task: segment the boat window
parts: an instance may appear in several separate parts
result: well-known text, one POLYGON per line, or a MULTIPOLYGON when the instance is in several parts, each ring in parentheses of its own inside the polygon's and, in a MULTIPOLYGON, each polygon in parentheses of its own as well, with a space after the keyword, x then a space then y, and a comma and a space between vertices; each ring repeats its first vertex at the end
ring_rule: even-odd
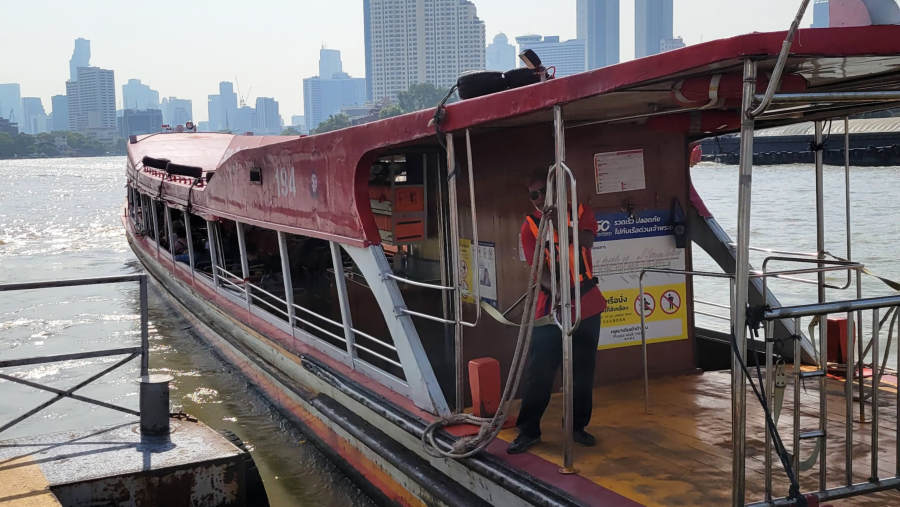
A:
POLYGON ((151 201, 150 197, 146 195, 142 195, 142 213, 145 221, 144 226, 144 231, 147 237, 155 241, 156 239, 156 232, 153 225, 151 201))
POLYGON ((152 208, 156 216, 156 222, 158 242, 161 248, 168 250, 169 244, 168 235, 166 225, 164 209, 164 205, 161 201, 151 198, 152 208))
POLYGON ((248 225, 243 225, 249 273, 247 286, 250 292, 251 303, 256 307, 286 322, 289 316, 285 294, 284 281, 276 231, 261 228, 248 225))
POLYGON ((177 209, 170 208, 169 213, 172 224, 172 230, 173 236, 171 244, 171 252, 176 262, 181 262, 185 264, 189 264, 189 252, 183 212, 177 209))
POLYGON ((217 278, 219 285, 224 288, 237 292, 242 290, 243 281, 239 246, 237 236, 237 230, 235 222, 231 220, 220 218, 215 223, 215 231, 213 235, 215 243, 217 278))
POLYGON ((209 245, 209 238, 206 221, 198 215, 193 214, 189 214, 189 220, 191 228, 191 238, 193 245, 195 273, 206 276, 210 281, 212 277, 212 272, 211 259, 209 245))

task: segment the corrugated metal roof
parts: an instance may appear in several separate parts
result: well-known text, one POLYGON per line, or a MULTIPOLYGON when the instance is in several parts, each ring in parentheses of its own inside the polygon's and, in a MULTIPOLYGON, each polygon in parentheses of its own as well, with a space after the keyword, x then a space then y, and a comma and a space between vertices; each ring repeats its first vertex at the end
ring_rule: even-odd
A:
MULTIPOLYGON (((890 118, 877 118, 855 119, 849 120, 850 128, 850 134, 892 132, 900 132, 900 117, 892 117, 890 118)), ((812 122, 808 122, 754 131, 755 135, 763 137, 770 136, 814 136, 814 126, 812 122)), ((844 135, 844 122, 840 120, 832 120, 830 126, 827 122, 824 127, 825 132, 834 135, 844 135)))

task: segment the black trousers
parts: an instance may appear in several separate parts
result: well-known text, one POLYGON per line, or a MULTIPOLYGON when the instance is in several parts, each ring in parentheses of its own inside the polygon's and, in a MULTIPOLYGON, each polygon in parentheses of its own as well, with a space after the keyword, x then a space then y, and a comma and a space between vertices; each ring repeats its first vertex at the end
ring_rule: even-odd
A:
MULTIPOLYGON (((517 419, 517 426, 522 434, 532 437, 541 436, 540 420, 549 402, 553 383, 562 361, 562 351, 561 332, 557 326, 551 324, 534 328, 524 377, 522 406, 517 419)), ((584 429, 590 421, 592 410, 592 390, 596 357, 601 321, 601 313, 583 320, 573 335, 573 429, 578 430, 584 429)))

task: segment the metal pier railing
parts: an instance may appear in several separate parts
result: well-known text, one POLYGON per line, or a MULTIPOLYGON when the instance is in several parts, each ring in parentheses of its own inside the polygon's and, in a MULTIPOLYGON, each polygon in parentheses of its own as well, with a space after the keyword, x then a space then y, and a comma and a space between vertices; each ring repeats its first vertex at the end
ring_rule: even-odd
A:
POLYGON ((140 357, 140 376, 148 377, 149 357, 147 275, 139 274, 108 277, 4 284, 0 285, 1 292, 118 283, 138 281, 140 288, 140 318, 141 338, 139 346, 113 348, 65 354, 14 359, 0 361, 0 369, 21 366, 99 357, 121 356, 125 357, 75 385, 67 389, 60 389, 0 372, 0 378, 9 381, 56 394, 56 396, 40 404, 1 426, 0 433, 14 426, 35 414, 63 399, 68 398, 137 416, 142 415, 138 411, 75 393, 112 371, 126 364, 136 357, 140 357))

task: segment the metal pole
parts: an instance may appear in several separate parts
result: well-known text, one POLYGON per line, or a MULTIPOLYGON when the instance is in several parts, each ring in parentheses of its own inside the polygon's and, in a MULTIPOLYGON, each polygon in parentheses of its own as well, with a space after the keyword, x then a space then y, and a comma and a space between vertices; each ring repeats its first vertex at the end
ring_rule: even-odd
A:
POLYGON ((249 285, 249 266, 247 254, 244 224, 236 220, 236 233, 238 241, 239 251, 244 289, 248 312, 250 312, 251 306, 251 293, 249 285))
POLYGON ((289 324, 292 336, 295 338, 294 325, 295 315, 293 291, 289 255, 287 247, 285 234, 281 231, 277 231, 277 236, 283 279, 289 324))
POLYGON ((874 482, 878 482, 878 457, 879 453, 878 438, 879 412, 878 397, 880 381, 879 366, 879 337, 880 333, 879 308, 872 309, 872 374, 872 410, 871 433, 871 470, 870 481, 874 482))
POLYGON ((194 278, 195 255, 190 218, 190 213, 186 211, 183 212, 183 217, 185 225, 187 247, 188 249, 189 263, 192 279, 194 278))
POLYGON ((217 246, 216 238, 218 232, 214 221, 206 220, 207 228, 207 232, 209 249, 211 264, 213 286, 216 291, 218 290, 218 271, 217 246))
POLYGON ((793 458, 792 469, 797 473, 799 479, 800 449, 800 392, 801 384, 800 335, 800 317, 794 318, 794 367, 793 406, 793 446, 792 450, 793 458))
POLYGON ((644 283, 643 278, 645 273, 643 270, 639 276, 639 292, 637 297, 639 298, 641 311, 640 312, 641 336, 642 358, 643 381, 644 399, 644 409, 646 414, 650 414, 649 407, 649 390, 648 367, 648 360, 645 323, 645 315, 643 311, 643 305, 644 283))
MULTIPOLYGON (((774 321, 766 321, 765 327, 765 391, 768 407, 774 407, 774 391, 773 386, 774 376, 772 371, 773 365, 773 353, 774 321)), ((772 445, 770 431, 764 430, 765 438, 764 456, 765 470, 765 499, 770 502, 772 498, 772 460, 771 449, 772 445)), ((767 294, 764 281, 764 286, 762 294, 767 294)))
POLYGON ((474 176, 473 161, 470 132, 467 128, 465 132, 467 156, 469 192, 472 226, 472 266, 469 268, 472 273, 473 287, 476 315, 473 323, 467 323, 460 317, 460 321, 473 327, 477 324, 481 315, 481 307, 479 261, 479 240, 474 185, 474 176))
POLYGON ((448 178, 448 198, 449 204, 451 263, 452 261, 451 278, 454 289, 453 297, 454 319, 454 349, 456 413, 463 413, 465 395, 464 379, 462 331, 460 323, 462 319, 461 284, 459 277, 460 264, 459 251, 459 239, 458 206, 456 184, 456 173, 457 167, 455 157, 454 141, 453 134, 446 134, 448 178))
MULTIPOLYGON (((853 348, 854 323, 853 325, 853 312, 847 312, 847 327, 846 346, 847 356, 845 360, 847 364, 847 369, 845 385, 845 467, 845 484, 850 487, 853 483, 852 465, 853 451, 853 368, 854 361, 853 358, 854 353, 853 348)), ((896 440, 900 443, 900 439, 896 440)), ((900 457, 900 453, 896 456, 900 457)))
POLYGON ((169 207, 163 201, 164 211, 164 215, 165 223, 167 231, 168 239, 168 248, 171 258, 173 262, 173 271, 174 269, 174 259, 175 255, 174 248, 174 229, 171 217, 171 211, 169 207))
MULTIPOLYGON (((814 137, 815 149, 814 153, 815 169, 816 203, 816 244, 817 259, 825 260, 824 216, 824 151, 823 122, 817 120, 814 124, 814 137)), ((819 440, 820 449, 819 464, 819 491, 826 491, 827 475, 827 410, 826 375, 818 376, 819 392, 819 430, 823 436, 819 440)), ((827 353, 828 349, 826 315, 822 314, 817 317, 819 330, 819 366, 823 371, 827 369, 827 353)), ((817 274, 817 294, 819 303, 825 303, 825 272, 820 270, 817 274)), ((824 265, 820 263, 816 265, 820 268, 824 265)))
POLYGON ((339 304, 341 309, 341 314, 346 345, 351 367, 355 369, 356 352, 355 343, 355 337, 353 329, 351 310, 347 292, 345 275, 343 267, 343 263, 339 244, 329 240, 330 249, 332 258, 339 304))
POLYGON ((148 375, 149 367, 149 343, 148 324, 149 320, 148 307, 148 279, 146 273, 140 277, 139 284, 140 314, 141 348, 141 356, 140 375, 144 376, 148 375))
MULTIPOLYGON (((858 373, 858 390, 860 423, 865 423, 864 396, 865 392, 864 387, 864 381, 863 377, 864 371, 863 360, 864 362, 863 336, 862 332, 863 318, 862 310, 858 310, 856 315, 857 333, 858 339, 856 340, 858 356, 857 361, 858 365, 857 369, 858 373)), ((861 272, 857 269, 856 275, 857 300, 862 298, 861 279, 861 272)))
POLYGON ((846 251, 846 260, 852 261, 851 246, 851 228, 850 205, 850 155, 849 118, 844 116, 844 151, 845 173, 845 211, 846 251))
MULTIPOLYGON (((565 142, 564 123, 561 105, 555 105, 554 110, 554 128, 556 179, 556 206, 557 232, 559 239, 560 290, 562 351, 564 404, 564 441, 562 473, 574 473, 573 462, 573 382, 572 349, 572 280, 569 274, 571 262, 569 246, 570 242, 568 220, 569 211, 567 207, 570 198, 577 200, 577 196, 569 196, 566 184, 566 176, 563 166, 565 159, 565 142)), ((577 230, 571 232, 577 235, 577 230)))
MULTIPOLYGON (((734 318, 735 325, 733 331, 737 347, 737 352, 742 358, 746 356, 746 309, 749 290, 749 245, 754 119, 750 116, 756 84, 756 63, 747 58, 744 62, 744 70, 742 106, 740 165, 736 249, 734 318)), ((732 503, 735 507, 745 505, 745 458, 746 394, 746 380, 737 358, 732 358, 732 419, 733 473, 732 482, 733 486, 732 503)))
POLYGON ((151 215, 152 217, 152 222, 154 230, 154 236, 156 247, 156 257, 159 258, 160 240, 160 232, 156 210, 157 208, 156 204, 156 200, 151 198, 150 203, 152 211, 151 215))

